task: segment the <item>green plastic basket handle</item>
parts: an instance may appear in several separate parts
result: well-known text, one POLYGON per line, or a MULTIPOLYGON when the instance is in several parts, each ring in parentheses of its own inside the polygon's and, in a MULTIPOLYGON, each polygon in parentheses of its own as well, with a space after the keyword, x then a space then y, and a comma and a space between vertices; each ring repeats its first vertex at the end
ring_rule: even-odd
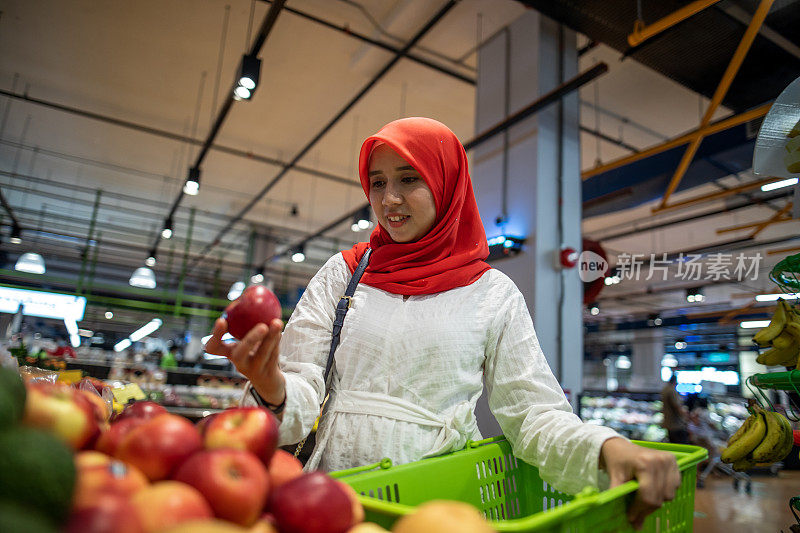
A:
POLYGON ((328 473, 331 477, 336 478, 345 477, 378 468, 385 470, 391 468, 393 465, 391 458, 385 457, 379 462, 349 469, 328 473))

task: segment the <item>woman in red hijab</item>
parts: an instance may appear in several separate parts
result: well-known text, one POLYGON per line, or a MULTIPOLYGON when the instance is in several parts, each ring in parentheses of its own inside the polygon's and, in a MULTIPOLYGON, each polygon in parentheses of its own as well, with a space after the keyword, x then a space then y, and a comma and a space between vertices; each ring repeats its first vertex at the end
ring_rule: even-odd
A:
POLYGON ((337 470, 378 462, 384 457, 403 463, 460 449, 470 440, 481 439, 473 411, 486 383, 490 406, 516 456, 539 467, 541 477, 560 490, 572 493, 604 483, 606 474, 614 486, 635 477, 641 481, 640 496, 629 512, 635 525, 674 493, 681 480, 673 454, 638 448, 609 428, 584 424, 574 415, 540 348, 524 298, 511 279, 487 264, 488 245, 471 186, 465 150, 455 135, 443 124, 428 118, 405 118, 388 124, 362 144, 359 161, 360 180, 378 223, 367 242, 332 257, 312 279, 283 331, 281 321, 255 327, 239 344, 223 345, 221 337, 228 327, 220 318, 205 349, 228 356, 251 383, 244 403, 264 403, 281 417, 280 444, 291 444, 309 434, 325 392, 324 375, 336 306, 367 248, 372 249, 367 268, 352 298, 335 357, 333 385, 317 434, 317 444, 305 468, 337 470))

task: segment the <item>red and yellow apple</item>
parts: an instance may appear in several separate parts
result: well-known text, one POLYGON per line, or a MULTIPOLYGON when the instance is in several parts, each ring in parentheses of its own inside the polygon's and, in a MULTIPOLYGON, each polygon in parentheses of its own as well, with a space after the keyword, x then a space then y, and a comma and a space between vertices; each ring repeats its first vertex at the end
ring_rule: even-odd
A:
POLYGON ((119 445, 123 438, 130 430, 144 422, 144 419, 128 418, 129 419, 119 420, 112 423, 109 428, 103 431, 98 438, 95 445, 95 449, 108 455, 114 456, 119 445))
POLYGON ((281 449, 276 449, 267 469, 269 473, 270 481, 270 485, 273 490, 302 475, 303 464, 291 454, 281 449))
POLYGON ((165 479, 187 458, 202 448, 202 441, 199 433, 193 424, 185 418, 171 414, 162 414, 153 418, 142 421, 134 426, 123 435, 114 453, 116 457, 139 468, 152 482, 165 479))
POLYGON ((294 533, 344 533, 356 523, 358 516, 354 516, 354 506, 349 495, 336 480, 321 472, 310 472, 303 475, 285 484, 274 492, 270 501, 270 511, 274 516, 280 531, 290 531, 294 533))
POLYGON ((145 475, 135 467, 98 451, 84 451, 77 454, 74 460, 77 472, 76 483, 73 495, 73 506, 77 507, 88 506, 102 494, 112 494, 129 497, 149 484, 145 475))
POLYGON ((198 491, 189 485, 176 481, 159 481, 137 492, 131 499, 136 514, 143 525, 145 533, 152 533, 166 529, 188 521, 208 519, 213 518, 213 513, 208 503, 198 491))
POLYGON ((134 418, 149 419, 159 415, 167 413, 166 408, 161 405, 151 401, 135 401, 125 407, 123 411, 117 415, 116 420, 121 420, 129 418, 134 418))
POLYGON ((145 533, 143 525, 132 502, 127 497, 117 494, 99 494, 90 501, 84 501, 74 506, 68 521, 63 530, 64 533, 145 533))
POLYGON ((233 449, 218 449, 197 452, 180 465, 172 478, 192 486, 200 492, 210 504, 215 516, 245 526, 251 526, 260 517, 269 493, 269 478, 266 469, 259 459, 250 452, 233 449))
POLYGON ((205 449, 231 448, 249 451, 261 459, 264 465, 268 465, 276 449, 279 435, 278 423, 275 417, 269 410, 259 407, 239 407, 228 409, 218 414, 205 425, 203 437, 205 449))
POLYGON ((92 405, 93 411, 97 420, 100 425, 107 424, 108 421, 111 415, 111 409, 108 403, 99 395, 91 391, 80 389, 76 389, 78 393, 83 395, 90 403, 92 405))
POLYGON ((229 333, 240 341, 255 326, 260 323, 268 325, 276 318, 280 318, 282 313, 280 302, 272 291, 261 285, 251 285, 245 289, 238 299, 227 306, 223 315, 227 322, 229 333))
POLYGON ((23 422, 26 425, 50 431, 59 437, 76 450, 81 449, 94 440, 99 432, 99 428, 92 405, 88 399, 76 389, 59 383, 40 383, 27 383, 27 397, 23 422))

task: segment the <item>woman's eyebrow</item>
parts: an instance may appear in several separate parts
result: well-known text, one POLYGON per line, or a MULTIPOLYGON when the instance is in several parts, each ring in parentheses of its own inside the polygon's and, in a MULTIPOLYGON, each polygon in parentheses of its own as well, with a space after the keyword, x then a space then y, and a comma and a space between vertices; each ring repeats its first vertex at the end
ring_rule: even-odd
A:
MULTIPOLYGON (((412 166, 403 166, 399 167, 396 167, 395 171, 405 171, 409 170, 413 171, 417 170, 412 166)), ((368 173, 368 177, 370 177, 383 174, 384 173, 380 170, 377 170, 373 171, 369 171, 368 173)))

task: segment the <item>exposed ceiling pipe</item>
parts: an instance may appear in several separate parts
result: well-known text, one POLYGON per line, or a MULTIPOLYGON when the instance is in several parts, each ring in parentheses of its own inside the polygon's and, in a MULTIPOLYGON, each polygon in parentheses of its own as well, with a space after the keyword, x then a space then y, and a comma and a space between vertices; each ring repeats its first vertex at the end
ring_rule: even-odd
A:
POLYGON ((584 72, 561 84, 538 98, 530 104, 509 116, 499 123, 480 133, 464 144, 464 149, 469 150, 482 143, 549 105, 559 100, 571 92, 594 80, 594 79, 608 71, 608 64, 601 62, 584 72))
MULTIPOLYGON (((0 89, 0 96, 5 96, 14 99, 87 118, 168 139, 197 146, 204 145, 202 140, 135 123, 57 103, 11 92, 0 89)), ((210 148, 227 154, 272 165, 284 167, 287 163, 278 159, 223 145, 214 144, 210 148)), ((358 182, 348 178, 320 171, 307 167, 296 165, 293 169, 299 172, 315 176, 337 182, 341 184, 360 187, 358 182)))
MULTIPOLYGON (((354 31, 346 27, 337 25, 305 12, 289 7, 284 7, 284 10, 333 30, 338 31, 347 35, 395 54, 399 53, 400 49, 386 43, 376 40, 354 31)), ((410 60, 472 85, 476 85, 476 80, 472 78, 418 56, 412 53, 409 53, 405 56, 410 60)), ((260 0, 267 3, 271 3, 271 0, 260 0)))
MULTIPOLYGON (((237 81, 235 80, 219 113, 191 168, 199 170, 201 165, 230 111, 235 100, 233 92, 237 85, 237 81)), ((284 5, 286 0, 274 0, 263 20, 257 35, 248 53, 249 56, 256 57, 260 52, 284 5)), ((181 188, 165 220, 165 224, 171 220, 185 193, 181 188)), ((158 231, 152 249, 156 251, 161 238, 161 232, 158 231)))
MULTIPOLYGON (((598 240, 604 242, 618 239, 646 232, 665 228, 670 226, 699 220, 705 218, 733 212, 738 210, 752 207, 756 204, 749 200, 743 200, 737 204, 729 207, 725 207, 708 212, 690 216, 658 224, 626 231, 602 237, 589 237, 594 240, 598 240)), ((777 193, 770 196, 761 198, 758 202, 759 204, 781 199, 791 196, 793 193, 791 191, 777 193)))
POLYGON ((413 46, 427 34, 429 30, 457 4, 457 0, 451 0, 443 6, 407 44, 362 88, 334 117, 328 124, 303 147, 285 167, 241 209, 217 235, 211 243, 205 246, 198 257, 188 267, 188 271, 192 270, 212 249, 220 243, 222 238, 230 229, 234 225, 274 187, 298 161, 304 157, 313 146, 389 71, 398 61, 404 57, 413 46))
POLYGON ((8 203, 5 197, 0 190, 0 202, 7 213, 11 219, 15 227, 20 228, 20 224, 11 207, 8 203))

